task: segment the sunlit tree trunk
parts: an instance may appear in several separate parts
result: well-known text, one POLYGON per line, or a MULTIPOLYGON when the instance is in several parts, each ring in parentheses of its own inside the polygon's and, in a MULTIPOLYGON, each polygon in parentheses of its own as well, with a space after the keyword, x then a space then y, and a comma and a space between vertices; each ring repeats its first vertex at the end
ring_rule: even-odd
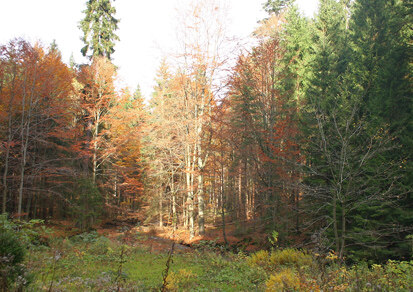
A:
MULTIPOLYGON (((26 90, 24 87, 23 97, 23 101, 22 103, 23 107, 21 127, 22 158, 21 163, 21 168, 20 172, 21 174, 20 179, 20 183, 18 195, 18 215, 20 216, 22 212, 22 203, 23 195, 24 181, 25 169, 27 161, 27 154, 29 138, 31 122, 32 109, 36 78, 36 64, 34 68, 33 82, 30 91, 30 98, 28 106, 28 113, 25 121, 25 114, 26 90)), ((24 85, 26 87, 27 78, 25 78, 24 85)))
POLYGON ((163 227, 163 191, 161 188, 159 191, 159 227, 163 227))
POLYGON ((16 66, 14 66, 13 71, 13 76, 11 84, 11 91, 8 108, 8 117, 7 138, 6 149, 4 167, 3 180, 3 191, 2 210, 2 214, 6 213, 7 197, 8 186, 7 181, 9 163, 10 149, 10 145, 12 141, 12 127, 13 109, 12 104, 14 100, 16 87, 15 89, 15 85, 16 75, 17 74, 16 70, 16 66))

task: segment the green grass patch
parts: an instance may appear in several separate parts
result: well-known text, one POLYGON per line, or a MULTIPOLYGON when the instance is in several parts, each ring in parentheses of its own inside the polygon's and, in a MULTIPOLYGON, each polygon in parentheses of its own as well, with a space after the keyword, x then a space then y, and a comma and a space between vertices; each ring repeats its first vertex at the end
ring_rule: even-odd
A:
MULTIPOLYGON (((361 291, 411 291, 413 284, 413 262, 400 262, 390 261, 386 264, 369 266, 362 263, 349 267, 340 264, 333 255, 313 255, 305 251, 290 249, 258 252, 249 256, 229 253, 219 254, 201 249, 173 255, 167 280, 167 288, 171 291, 277 291, 287 290, 314 291, 320 290, 361 291)), ((85 234, 71 239, 56 239, 51 241, 48 246, 31 246, 28 251, 25 264, 31 275, 31 282, 25 291, 98 291, 117 291, 119 287, 124 291, 158 291, 162 285, 168 255, 167 251, 159 253, 151 253, 147 247, 137 242, 132 246, 123 244, 95 234, 85 234)))
MULTIPOLYGON (((45 291, 51 288, 60 291, 106 291, 117 290, 118 286, 128 291, 158 291, 163 284, 163 275, 168 257, 167 252, 161 253, 152 253, 144 246, 126 246, 103 237, 86 236, 82 238, 56 240, 47 247, 31 249, 27 261, 27 265, 34 278, 28 290, 33 291, 45 291), (122 247, 124 251, 122 256, 122 247)), ((168 283, 168 288, 173 291, 253 291, 264 285, 265 277, 254 268, 249 267, 244 257, 233 255, 224 257, 211 252, 199 252, 195 250, 187 253, 174 254, 169 272, 168 283)))

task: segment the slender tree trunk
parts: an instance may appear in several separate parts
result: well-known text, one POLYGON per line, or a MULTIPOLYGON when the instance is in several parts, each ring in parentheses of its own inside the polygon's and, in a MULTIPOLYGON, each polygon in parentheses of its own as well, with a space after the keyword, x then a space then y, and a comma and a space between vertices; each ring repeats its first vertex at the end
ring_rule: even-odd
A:
POLYGON ((345 246, 346 228, 346 210, 344 201, 342 205, 341 216, 342 223, 341 240, 341 245, 340 249, 339 258, 342 259, 344 258, 345 246))
POLYGON ((97 166, 97 152, 98 146, 97 141, 99 130, 100 114, 98 113, 96 118, 95 125, 94 139, 93 146, 93 156, 92 161, 93 167, 92 172, 93 170, 92 177, 93 183, 96 184, 97 166))
POLYGON ((337 199, 336 194, 334 194, 333 203, 333 224, 334 234, 335 240, 336 250, 338 253, 340 249, 340 245, 338 231, 337 213, 337 199))
POLYGON ((10 146, 12 139, 12 122, 13 114, 14 114, 12 105, 14 100, 15 94, 16 67, 17 66, 14 66, 13 71, 13 78, 11 84, 11 91, 8 108, 8 118, 7 139, 6 150, 4 166, 3 181, 3 191, 2 210, 2 214, 6 213, 7 198, 7 194, 8 188, 7 181, 9 162, 10 150, 10 146))
POLYGON ((204 176, 202 170, 198 176, 198 208, 199 212, 198 216, 199 216, 198 220, 199 226, 199 233, 200 235, 204 235, 205 234, 204 209, 204 176))
POLYGON ((26 89, 25 87, 27 79, 27 76, 25 76, 23 93, 22 106, 21 130, 22 155, 21 166, 21 173, 19 189, 18 196, 18 200, 17 209, 18 207, 17 214, 19 215, 21 214, 21 210, 23 186, 24 175, 25 157, 25 148, 26 150, 25 143, 24 135, 25 125, 25 113, 26 93, 26 89))
POLYGON ((20 186, 19 184, 18 206, 18 212, 17 212, 19 216, 21 215, 22 207, 23 192, 24 182, 25 169, 26 161, 27 150, 27 146, 25 143, 23 146, 23 155, 21 165, 20 186))
POLYGON ((172 218, 173 222, 172 222, 173 224, 173 229, 176 230, 177 230, 178 217, 176 211, 176 196, 173 192, 172 199, 172 206, 173 220, 172 218))
POLYGON ((238 222, 242 221, 242 174, 241 165, 239 165, 238 170, 238 196, 236 202, 237 202, 236 206, 236 210, 237 218, 238 222))
POLYGON ((201 156, 202 152, 201 139, 199 138, 197 147, 198 149, 198 188, 197 192, 198 202, 198 215, 199 235, 202 235, 201 236, 205 234, 204 207, 204 173, 203 168, 204 170, 205 161, 202 161, 202 157, 201 156))
POLYGON ((190 239, 191 239, 195 236, 194 223, 194 216, 195 218, 194 209, 194 195, 193 188, 194 190, 193 180, 193 176, 194 176, 191 172, 190 176, 189 187, 190 190, 188 196, 188 213, 189 221, 190 239))
POLYGON ((182 217, 183 227, 186 228, 188 227, 188 223, 187 210, 187 206, 185 202, 186 202, 185 197, 183 197, 182 200, 182 208, 183 212, 182 213, 182 217))
POLYGON ((177 230, 178 218, 178 216, 176 208, 176 198, 174 182, 174 174, 172 171, 171 184, 172 204, 172 212, 173 218, 172 216, 173 224, 173 230, 177 230))
POLYGON ((213 217, 213 221, 214 225, 216 223, 217 213, 217 201, 215 189, 216 189, 216 172, 215 168, 216 162, 215 156, 214 155, 214 160, 213 175, 211 189, 211 201, 213 217))
MULTIPOLYGON (((228 244, 226 236, 226 230, 225 213, 225 209, 224 186, 224 168, 222 160, 221 162, 221 180, 220 189, 221 207, 222 226, 222 228, 223 236, 225 244, 226 247, 228 244)), ((221 151, 221 155, 223 155, 223 151, 221 151)), ((223 159, 223 157, 220 158, 223 159)))
POLYGON ((194 173, 195 159, 196 149, 194 149, 194 152, 192 156, 189 144, 186 148, 186 155, 185 159, 186 163, 186 176, 187 198, 187 214, 189 222, 190 239, 191 239, 195 236, 194 223, 194 173))
POLYGON ((6 213, 7 197, 7 193, 8 189, 7 180, 8 171, 9 161, 10 150, 11 136, 11 129, 10 124, 11 117, 9 117, 9 129, 8 140, 6 146, 5 164, 4 168, 3 179, 3 189, 2 212, 3 214, 6 213))
MULTIPOLYGON (((118 196, 117 193, 118 192, 117 187, 117 174, 115 174, 114 185, 114 200, 116 200, 118 196)), ((106 201, 108 204, 108 200, 106 196, 106 201)), ((118 205, 119 207, 120 205, 120 201, 118 205)))
POLYGON ((163 207, 162 200, 163 198, 162 193, 163 195, 163 191, 162 188, 159 192, 159 226, 162 227, 163 227, 163 209, 162 211, 163 207))
POLYGON ((21 173, 19 190, 18 203, 18 215, 21 216, 22 206, 23 192, 24 182, 25 168, 27 159, 27 155, 28 141, 30 130, 31 114, 34 90, 35 82, 35 78, 33 78, 33 82, 30 94, 30 97, 27 120, 25 122, 25 117, 24 112, 26 92, 24 90, 22 103, 23 107, 21 128, 22 150, 21 173), (26 129, 26 133, 24 133, 25 131, 26 129), (26 128, 25 126, 26 123, 26 128))

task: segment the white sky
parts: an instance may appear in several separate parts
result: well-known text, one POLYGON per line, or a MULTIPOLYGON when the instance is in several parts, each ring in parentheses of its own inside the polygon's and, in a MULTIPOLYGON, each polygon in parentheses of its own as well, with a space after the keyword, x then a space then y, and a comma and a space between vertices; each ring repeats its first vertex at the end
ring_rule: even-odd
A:
MULTIPOLYGON (((175 10, 176 4, 180 0, 116 0, 114 4, 117 10, 116 16, 120 21, 118 33, 120 40, 116 45, 113 61, 119 68, 118 74, 121 80, 121 84, 130 87, 133 92, 139 83, 145 97, 149 97, 154 83, 154 77, 161 58, 164 54, 174 47, 175 37, 175 10)), ((55 39, 59 48, 62 52, 63 60, 68 63, 72 53, 77 63, 87 62, 79 53, 83 45, 80 39, 81 32, 77 25, 83 17, 82 11, 86 8, 86 0, 0 0, 0 45, 4 44, 16 37, 21 37, 33 43, 40 40, 46 47, 55 39)), ((254 30, 258 21, 266 17, 266 13, 262 10, 262 4, 266 0, 228 0, 229 29, 236 37, 246 37, 254 30)), ((312 16, 316 10, 318 0, 296 0, 300 8, 307 16, 312 16)))

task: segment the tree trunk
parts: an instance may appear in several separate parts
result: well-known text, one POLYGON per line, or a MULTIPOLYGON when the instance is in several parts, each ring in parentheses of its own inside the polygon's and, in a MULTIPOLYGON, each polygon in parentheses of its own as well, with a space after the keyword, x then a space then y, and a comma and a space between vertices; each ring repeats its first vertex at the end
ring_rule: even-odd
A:
POLYGON ((172 203, 172 218, 173 230, 177 230, 178 218, 178 216, 176 208, 176 198, 174 182, 174 174, 172 171, 171 185, 172 203))
POLYGON ((345 246, 346 228, 346 213, 345 204, 343 201, 342 207, 341 218, 342 222, 341 241, 341 245, 339 254, 339 258, 342 260, 344 258, 345 246))
POLYGON ((8 108, 8 124, 7 133, 8 131, 7 138, 6 151, 3 178, 3 190, 2 213, 6 213, 7 197, 7 187, 8 189, 7 180, 9 163, 10 149, 10 144, 12 140, 12 125, 13 109, 12 104, 14 100, 15 95, 15 91, 16 69, 16 64, 13 69, 13 78, 11 84, 11 90, 8 108))
POLYGON ((3 214, 6 213, 7 197, 7 189, 8 191, 7 180, 8 170, 9 156, 10 150, 11 134, 10 132, 11 130, 9 126, 9 132, 7 144, 6 149, 5 163, 3 177, 3 193, 2 208, 2 212, 3 214))
POLYGON ((198 217, 199 229, 199 235, 205 235, 204 214, 204 175, 202 171, 201 171, 198 176, 198 205, 199 203, 198 207, 199 215, 198 213, 199 219, 198 217))
POLYGON ((163 197, 162 195, 163 191, 162 188, 159 192, 159 227, 163 227, 163 206, 162 201, 163 197))
POLYGON ((189 144, 186 148, 185 158, 186 166, 186 176, 187 198, 187 214, 189 222, 190 239, 191 239, 195 236, 194 223, 194 171, 195 159, 196 149, 194 149, 194 152, 192 156, 191 153, 189 144))
POLYGON ((337 199, 336 194, 334 194, 333 203, 333 225, 335 241, 336 248, 336 252, 339 252, 340 248, 340 245, 338 231, 337 213, 337 199))
MULTIPOLYGON (((224 168, 222 160, 221 163, 221 184, 220 189, 221 207, 222 225, 223 239, 224 237, 225 246, 229 245, 228 244, 226 236, 226 232, 225 227, 226 229, 225 214, 225 210, 224 191, 224 168)), ((223 155, 223 153, 221 150, 221 155, 223 155)), ((223 159, 222 156, 221 159, 223 159)))
POLYGON ((93 162, 92 160, 93 166, 93 173, 92 175, 93 183, 96 184, 97 166, 97 152, 98 146, 97 141, 99 129, 99 118, 100 116, 98 112, 95 123, 95 129, 93 147, 93 162))

